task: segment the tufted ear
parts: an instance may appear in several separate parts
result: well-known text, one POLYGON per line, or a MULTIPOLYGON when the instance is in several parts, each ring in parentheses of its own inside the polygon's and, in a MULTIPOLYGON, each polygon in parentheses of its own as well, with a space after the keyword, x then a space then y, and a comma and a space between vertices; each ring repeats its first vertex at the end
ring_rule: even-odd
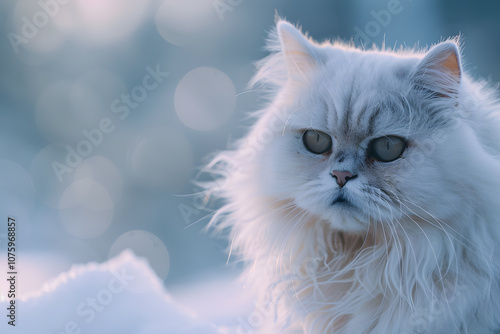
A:
POLYGON ((438 44, 431 48, 418 64, 414 77, 417 85, 429 90, 442 97, 451 97, 457 94, 461 81, 462 71, 459 48, 456 42, 452 41, 449 41, 438 44))
POLYGON ((317 64, 318 60, 314 45, 295 27, 286 21, 279 21, 277 24, 277 30, 281 46, 281 50, 287 66, 289 79, 297 78, 302 80, 306 77, 308 72, 312 70, 317 64))

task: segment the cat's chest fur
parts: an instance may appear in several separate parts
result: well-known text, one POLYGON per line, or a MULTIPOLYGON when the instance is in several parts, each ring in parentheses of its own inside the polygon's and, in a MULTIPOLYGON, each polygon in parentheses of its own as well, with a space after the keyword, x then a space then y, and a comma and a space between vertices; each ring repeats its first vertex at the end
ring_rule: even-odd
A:
MULTIPOLYGON (((310 249, 311 253, 303 249, 296 249, 296 259, 289 254, 270 255, 265 259, 256 259, 254 270, 249 272, 252 281, 267 287, 261 303, 281 316, 281 322, 270 316, 267 320, 268 324, 259 328, 258 333, 270 333, 287 328, 284 333, 476 333, 473 316, 466 311, 474 301, 468 300, 471 295, 487 295, 499 288, 480 275, 465 283, 456 270, 482 270, 469 263, 478 255, 470 254, 466 247, 456 246, 463 256, 453 267, 444 268, 439 265, 447 262, 438 256, 448 257, 439 247, 432 249, 426 241, 419 240, 418 236, 385 235, 385 231, 372 231, 371 237, 348 236, 343 233, 334 233, 325 226, 321 232, 313 231, 306 226, 303 230, 303 238, 319 233, 331 233, 322 246, 330 249, 310 249), (470 327, 464 328, 463 322, 457 322, 455 317, 470 317, 470 327), (412 238, 412 249, 406 249, 408 243, 398 238, 412 238), (413 253, 418 247, 424 247, 418 256, 413 253), (434 261, 426 260, 435 254, 434 261)), ((432 240, 437 243, 444 240, 432 240)))

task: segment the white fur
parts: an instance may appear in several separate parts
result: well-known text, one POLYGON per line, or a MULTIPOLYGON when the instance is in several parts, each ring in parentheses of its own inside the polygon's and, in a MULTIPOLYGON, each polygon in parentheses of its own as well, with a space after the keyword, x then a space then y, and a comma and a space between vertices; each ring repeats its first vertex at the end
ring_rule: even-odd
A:
POLYGON ((232 251, 248 265, 246 276, 260 292, 261 302, 270 312, 265 323, 255 324, 254 333, 493 333, 500 325, 500 132, 500 106, 493 93, 484 83, 474 82, 462 70, 457 40, 444 41, 426 53, 412 50, 360 50, 340 42, 318 44, 305 37, 289 23, 280 21, 270 40, 271 55, 260 63, 254 83, 267 92, 270 102, 257 116, 256 123, 234 149, 221 153, 206 169, 220 178, 208 185, 210 193, 226 202, 212 221, 212 226, 230 233, 232 251), (367 161, 365 154, 369 140, 386 135, 397 135, 408 139, 409 145, 400 159, 389 163, 367 161), (332 154, 314 155, 305 149, 300 137, 305 129, 316 129, 330 134, 333 139, 332 154), (358 176, 343 187, 355 210, 330 204, 339 187, 330 173, 334 169, 354 171, 358 176), (459 74, 448 70, 442 61, 456 55, 459 74), (370 129, 370 117, 378 112, 370 129), (344 159, 338 159, 339 152, 344 152, 344 159))

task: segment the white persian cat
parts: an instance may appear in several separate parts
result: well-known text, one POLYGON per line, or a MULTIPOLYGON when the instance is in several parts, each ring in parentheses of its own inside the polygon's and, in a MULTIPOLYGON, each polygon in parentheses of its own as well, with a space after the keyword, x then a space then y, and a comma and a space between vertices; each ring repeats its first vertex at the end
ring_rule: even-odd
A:
POLYGON ((411 50, 361 50, 349 44, 327 42, 319 44, 306 37, 295 26, 280 20, 269 42, 271 55, 261 61, 254 83, 268 91, 269 104, 257 113, 257 120, 247 135, 231 150, 220 153, 207 170, 219 177, 209 185, 209 193, 226 202, 212 221, 212 226, 230 232, 232 250, 248 265, 247 278, 260 291, 260 305, 238 332, 246 333, 493 333, 500 325, 500 104, 487 84, 473 81, 463 70, 458 42, 450 40, 437 44, 424 53, 411 50))

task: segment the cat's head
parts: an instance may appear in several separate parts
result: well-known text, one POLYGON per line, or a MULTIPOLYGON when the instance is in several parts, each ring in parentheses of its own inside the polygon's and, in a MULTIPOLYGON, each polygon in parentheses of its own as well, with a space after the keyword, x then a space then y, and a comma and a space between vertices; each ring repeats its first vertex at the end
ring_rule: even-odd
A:
POLYGON ((291 24, 282 21, 277 24, 276 42, 273 47, 274 54, 262 62, 256 81, 273 86, 275 94, 271 102, 249 136, 262 141, 255 159, 251 161, 259 172, 256 181, 267 196, 280 200, 288 200, 309 213, 329 222, 332 227, 348 231, 366 231, 370 224, 381 222, 397 225, 401 220, 424 221, 438 225, 439 219, 452 218, 462 204, 464 197, 462 181, 469 177, 462 174, 471 172, 467 161, 477 148, 475 137, 461 121, 460 97, 462 93, 463 77, 458 43, 452 40, 437 44, 425 53, 409 51, 366 51, 340 43, 317 44, 306 37, 291 24))

